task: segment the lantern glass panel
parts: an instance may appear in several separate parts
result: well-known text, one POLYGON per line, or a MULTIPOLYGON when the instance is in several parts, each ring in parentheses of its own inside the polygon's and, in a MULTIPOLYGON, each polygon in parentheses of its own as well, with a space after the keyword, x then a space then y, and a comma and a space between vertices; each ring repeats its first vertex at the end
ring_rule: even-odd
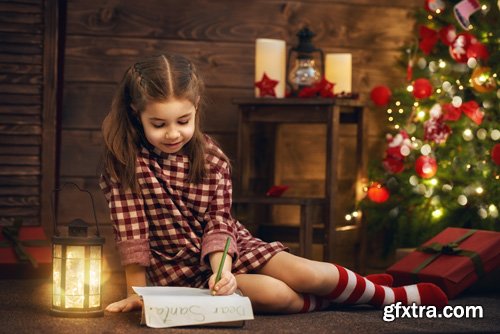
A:
POLYGON ((53 305, 59 307, 61 306, 61 265, 62 261, 61 256, 61 245, 55 245, 54 247, 53 270, 53 305), (57 253, 59 256, 55 257, 57 253))
POLYGON ((66 266, 65 307, 70 308, 84 308, 84 284, 85 262, 85 246, 67 246, 66 257, 66 266))
POLYGON ((92 294, 98 294, 100 293, 99 288, 100 290, 100 279, 101 265, 101 261, 99 260, 90 260, 90 264, 89 268, 90 272, 89 283, 89 293, 92 294))

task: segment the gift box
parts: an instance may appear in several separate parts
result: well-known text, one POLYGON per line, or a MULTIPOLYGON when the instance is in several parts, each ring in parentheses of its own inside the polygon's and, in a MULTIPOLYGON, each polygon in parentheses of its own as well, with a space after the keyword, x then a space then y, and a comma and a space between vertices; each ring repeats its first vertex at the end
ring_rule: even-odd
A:
POLYGON ((24 227, 15 225, 7 227, 0 227, 0 278, 44 278, 49 277, 52 270, 52 251, 51 244, 47 238, 42 227, 24 227))
POLYGON ((420 282, 431 282, 441 287, 450 300, 481 278, 483 278, 494 271, 497 272, 500 265, 500 233, 492 231, 464 229, 449 227, 440 233, 387 269, 387 273, 391 274, 394 278, 394 286, 413 284, 420 282))

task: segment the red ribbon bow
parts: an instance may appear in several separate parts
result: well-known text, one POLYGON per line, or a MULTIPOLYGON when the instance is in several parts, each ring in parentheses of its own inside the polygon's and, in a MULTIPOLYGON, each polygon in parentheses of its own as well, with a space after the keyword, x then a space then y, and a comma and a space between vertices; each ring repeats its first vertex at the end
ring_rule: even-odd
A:
POLYGON ((484 114, 480 109, 479 105, 476 101, 472 100, 471 101, 465 102, 459 107, 455 107, 450 103, 443 105, 443 108, 446 112, 444 116, 444 120, 457 121, 461 116, 462 112, 468 117, 475 123, 479 126, 481 124, 484 116, 484 114))
POLYGON ((430 54, 430 53, 439 39, 446 45, 450 46, 456 37, 456 33, 453 26, 446 26, 437 31, 426 26, 423 25, 419 27, 419 37, 420 41, 419 43, 419 47, 426 55, 430 54))
POLYGON ((420 38, 419 47, 426 55, 430 54, 430 53, 439 39, 439 34, 437 31, 422 25, 422 26, 419 27, 419 36, 420 38))
POLYGON ((299 97, 314 97, 318 96, 326 98, 333 98, 334 96, 334 88, 335 84, 330 82, 323 77, 321 80, 310 87, 304 87, 298 94, 299 97))

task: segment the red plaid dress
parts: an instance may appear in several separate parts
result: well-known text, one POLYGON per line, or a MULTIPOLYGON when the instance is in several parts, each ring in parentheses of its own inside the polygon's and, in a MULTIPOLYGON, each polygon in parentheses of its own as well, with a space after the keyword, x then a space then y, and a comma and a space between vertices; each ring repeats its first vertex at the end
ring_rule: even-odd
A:
MULTIPOLYGON (((211 153, 206 154, 207 175, 200 184, 192 184, 186 181, 189 168, 189 162, 187 156, 179 154, 166 154, 156 150, 152 151, 143 148, 137 159, 137 177, 140 188, 140 194, 135 194, 130 191, 122 191, 118 184, 105 175, 101 177, 100 185, 108 201, 118 249, 123 265, 136 263, 145 266, 149 280, 154 285, 205 287, 212 272, 206 255, 215 251, 223 251, 227 237, 231 237, 231 246, 229 252, 233 259, 232 273, 236 274, 247 273, 263 265, 273 256, 286 248, 279 242, 267 243, 252 236, 246 228, 231 216, 232 185, 228 163, 211 153)), ((210 140, 208 147, 220 151, 210 140)))

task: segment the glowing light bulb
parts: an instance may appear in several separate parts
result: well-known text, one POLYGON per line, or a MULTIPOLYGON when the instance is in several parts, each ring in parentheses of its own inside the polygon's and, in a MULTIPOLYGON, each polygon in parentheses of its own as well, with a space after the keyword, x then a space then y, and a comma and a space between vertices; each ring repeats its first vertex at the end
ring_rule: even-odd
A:
POLYGON ((408 92, 413 92, 414 88, 413 85, 408 85, 406 89, 407 89, 408 92))
POLYGON ((494 204, 490 204, 488 208, 489 215, 494 218, 497 218, 499 215, 498 209, 494 204))
POLYGON ((402 105, 401 104, 401 102, 400 101, 396 101, 395 105, 398 106, 402 105))
POLYGON ((458 204, 463 205, 461 206, 465 206, 467 204, 468 200, 466 196, 464 195, 459 195, 457 199, 458 204))
POLYGON ((449 184, 444 184, 442 188, 442 189, 444 192, 448 192, 452 190, 454 188, 449 184))
POLYGON ((432 149, 430 145, 428 144, 426 144, 422 146, 420 150, 423 156, 424 155, 429 155, 432 151, 432 149))
POLYGON ((418 119, 422 120, 422 118, 423 120, 426 114, 425 111, 422 111, 422 110, 418 112, 417 115, 418 119))
POLYGON ((454 96, 452 100, 452 104, 455 108, 459 108, 462 104, 462 98, 459 96, 454 96))
POLYGON ((442 217, 443 215, 443 210, 441 209, 437 209, 431 212, 432 216, 432 217, 438 219, 442 217))
POLYGON ((487 130, 486 130, 482 128, 480 129, 476 132, 476 137, 477 135, 478 139, 482 140, 486 139, 487 135, 487 130))
POLYGON ((438 184, 438 180, 435 178, 434 178, 430 180, 430 184, 434 186, 436 186, 438 184))
POLYGON ((389 114, 390 114, 394 111, 392 109, 388 109, 387 112, 389 114))
POLYGON ((462 136, 465 141, 469 141, 473 140, 474 136, 471 129, 465 129, 462 134, 462 136))
POLYGON ((352 216, 350 214, 346 214, 345 219, 347 221, 351 221, 352 220, 352 216))
POLYGON ((418 185, 418 181, 419 181, 418 177, 414 175, 413 175, 409 178, 409 182, 412 186, 416 186, 418 185))
POLYGON ((491 132, 490 136, 492 140, 496 140, 495 141, 500 139, 500 130, 496 129, 493 129, 491 132))
POLYGON ((480 195, 484 193, 484 189, 480 186, 475 189, 475 190, 478 195, 480 195))

